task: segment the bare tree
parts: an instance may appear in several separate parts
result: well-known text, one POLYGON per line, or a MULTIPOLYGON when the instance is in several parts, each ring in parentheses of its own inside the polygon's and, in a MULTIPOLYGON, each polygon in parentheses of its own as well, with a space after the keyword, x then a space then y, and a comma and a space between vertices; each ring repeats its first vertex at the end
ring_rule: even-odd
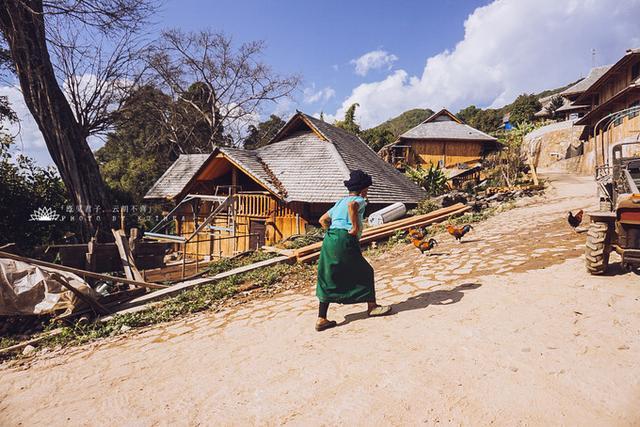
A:
POLYGON ((53 63, 57 75, 62 84, 62 89, 80 126, 88 136, 102 134, 111 129, 117 112, 132 90, 137 87, 143 73, 141 55, 143 51, 135 34, 127 30, 117 37, 108 39, 100 35, 93 35, 74 28, 66 28, 63 32, 59 26, 51 30, 49 39, 53 41, 51 52, 55 59, 53 63))
POLYGON ((226 142, 224 138, 231 134, 233 142, 238 142, 240 137, 238 130, 246 126, 256 117, 264 103, 289 96, 299 83, 299 76, 279 76, 267 65, 260 60, 265 46, 262 41, 248 42, 235 49, 231 39, 224 34, 209 31, 191 32, 183 32, 176 29, 163 32, 161 40, 149 50, 148 60, 150 69, 154 71, 155 76, 177 102, 177 106, 190 114, 197 113, 210 129, 209 147, 226 142))
MULTIPOLYGON (((106 190, 96 161, 87 142, 88 135, 105 129, 104 112, 110 101, 103 98, 105 90, 89 91, 81 89, 82 85, 75 82, 78 77, 73 68, 79 64, 69 55, 58 64, 58 71, 72 72, 75 77, 69 80, 73 109, 65 96, 51 57, 50 46, 76 53, 77 59, 78 45, 66 46, 64 42, 70 40, 59 36, 64 29, 75 28, 94 31, 103 36, 123 37, 125 33, 135 33, 146 21, 152 10, 154 2, 146 0, 4 0, 0 12, 0 32, 10 52, 10 64, 18 78, 25 102, 41 131, 49 152, 74 203, 80 207, 80 212, 84 219, 83 233, 85 238, 93 234, 102 226, 110 226, 106 222, 97 223, 90 213, 89 206, 109 207, 106 190)), ((106 75, 99 73, 105 83, 113 73, 107 70, 106 75)), ((103 221, 109 217, 103 214, 103 221)))

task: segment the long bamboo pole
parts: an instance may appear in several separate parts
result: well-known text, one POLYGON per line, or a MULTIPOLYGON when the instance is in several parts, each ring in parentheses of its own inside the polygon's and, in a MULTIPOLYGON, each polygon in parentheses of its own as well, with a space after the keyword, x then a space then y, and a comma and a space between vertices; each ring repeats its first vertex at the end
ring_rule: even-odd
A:
POLYGON ((149 283, 126 279, 126 278, 117 277, 78 269, 62 265, 47 262, 35 259, 20 256, 13 254, 0 251, 0 258, 6 258, 57 270, 73 273, 83 277, 89 277, 121 283, 134 285, 134 286, 157 289, 163 289, 168 286, 153 283, 149 283))
MULTIPOLYGON (((460 203, 454 205, 431 212, 427 214, 415 216, 387 223, 380 226, 374 227, 364 230, 362 236, 363 238, 383 231, 394 230, 406 225, 414 225, 422 221, 437 217, 450 212, 454 212, 466 206, 460 203)), ((320 249, 322 245, 322 242, 318 242, 310 245, 305 246, 296 250, 295 254, 299 257, 313 252, 320 249)))
MULTIPOLYGON (((462 205, 462 207, 455 211, 445 213, 433 218, 425 219, 417 223, 411 224, 405 224, 393 229, 389 229, 365 236, 364 233, 359 242, 361 245, 387 237, 398 231, 408 229, 414 227, 420 227, 444 221, 453 216, 464 213, 472 209, 471 207, 462 205)), ((311 262, 318 258, 320 254, 319 249, 302 255, 297 255, 298 262, 311 262)))

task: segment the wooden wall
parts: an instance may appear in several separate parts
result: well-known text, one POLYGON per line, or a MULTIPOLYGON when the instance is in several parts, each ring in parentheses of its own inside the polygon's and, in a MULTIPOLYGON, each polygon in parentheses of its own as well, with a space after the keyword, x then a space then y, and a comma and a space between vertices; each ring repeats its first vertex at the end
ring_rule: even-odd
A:
MULTIPOLYGON (((303 215, 303 203, 293 203, 286 205, 271 195, 264 193, 242 194, 237 194, 235 203, 236 215, 236 238, 227 230, 212 230, 206 229, 199 233, 197 240, 187 244, 186 252, 191 258, 197 254, 199 258, 210 258, 227 257, 244 251, 256 249, 252 247, 251 228, 252 221, 258 229, 260 224, 265 224, 264 235, 264 244, 272 245, 294 234, 304 233, 308 222, 303 215)), ((180 212, 176 221, 177 234, 186 237, 190 236, 195 229, 193 214, 188 206, 184 211, 180 212)), ((230 227, 230 218, 221 215, 213 220, 212 225, 222 227, 230 227)), ((202 209, 198 217, 198 223, 202 223, 210 213, 210 207, 202 209)))
POLYGON ((425 168, 431 164, 437 165, 440 160, 444 161, 445 167, 450 167, 460 163, 465 163, 480 160, 482 156, 483 146, 482 142, 464 141, 442 141, 419 140, 408 142, 403 140, 403 144, 411 145, 414 154, 413 158, 409 162, 410 166, 415 167, 418 162, 425 168))
MULTIPOLYGON (((631 114, 625 116, 619 121, 617 125, 613 124, 609 127, 604 129, 598 128, 598 135, 596 141, 591 134, 585 148, 585 154, 589 151, 593 151, 594 163, 598 166, 602 164, 602 147, 603 141, 606 148, 608 157, 610 150, 610 146, 623 140, 630 137, 637 137, 640 133, 640 115, 631 114), (597 150, 595 150, 595 144, 597 140, 597 150), (594 156, 597 151, 597 157, 594 156)), ((628 147, 624 154, 628 156, 634 155, 638 145, 631 146, 633 147, 628 147)), ((626 107, 623 105, 614 108, 621 109, 626 107)))

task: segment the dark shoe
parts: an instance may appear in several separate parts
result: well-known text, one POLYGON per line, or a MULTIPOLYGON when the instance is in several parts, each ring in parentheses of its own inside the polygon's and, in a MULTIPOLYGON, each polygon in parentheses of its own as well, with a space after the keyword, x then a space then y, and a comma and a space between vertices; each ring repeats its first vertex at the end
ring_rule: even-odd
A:
POLYGON ((315 329, 317 330, 316 331, 320 332, 334 327, 337 326, 337 322, 335 321, 327 321, 329 322, 324 322, 320 324, 316 324, 315 329))

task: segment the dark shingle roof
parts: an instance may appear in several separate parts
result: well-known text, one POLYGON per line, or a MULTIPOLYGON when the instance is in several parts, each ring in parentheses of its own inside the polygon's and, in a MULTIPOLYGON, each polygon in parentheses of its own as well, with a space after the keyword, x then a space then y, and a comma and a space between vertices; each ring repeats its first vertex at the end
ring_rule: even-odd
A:
POLYGON ((400 139, 436 139, 459 140, 469 140, 478 141, 495 142, 497 139, 472 127, 453 119, 454 116, 444 109, 433 115, 420 124, 400 135, 400 139), (443 118, 446 120, 439 120, 443 118))
MULTIPOLYGON (((383 204, 398 202, 414 204, 427 197, 425 192, 381 158, 357 136, 303 113, 297 113, 268 145, 255 150, 220 147, 214 153, 220 152, 272 192, 288 202, 295 201, 315 203, 331 203, 348 194, 343 181, 349 178, 349 170, 360 169, 372 175, 373 183, 368 196, 370 202, 383 204)), ((144 198, 173 198, 179 195, 202 167, 210 155, 186 155, 180 157, 154 185, 144 198)))
POLYGON ((280 182, 272 176, 272 172, 259 156, 257 151, 225 147, 220 147, 217 149, 232 161, 237 164, 256 180, 262 183, 270 191, 276 194, 284 195, 285 192, 280 182))
MULTIPOLYGON (((306 115, 302 115, 309 122, 334 145, 341 159, 349 170, 361 169, 372 176, 373 184, 369 191, 368 196, 371 203, 392 203, 396 202, 411 203, 416 203, 426 197, 425 192, 393 167, 382 159, 365 143, 359 137, 316 118, 306 115)), ((342 180, 338 177, 330 177, 342 185, 342 180)))
POLYGON ((331 203, 347 194, 342 181, 348 178, 349 172, 339 155, 334 145, 321 139, 311 130, 297 132, 293 135, 279 142, 262 147, 257 150, 259 156, 287 190, 286 201, 300 201, 320 203, 331 203))
POLYGON ((182 154, 178 158, 153 185, 148 191, 144 197, 146 199, 171 199, 177 196, 181 193, 191 180, 204 164, 210 156, 210 154, 182 154))

